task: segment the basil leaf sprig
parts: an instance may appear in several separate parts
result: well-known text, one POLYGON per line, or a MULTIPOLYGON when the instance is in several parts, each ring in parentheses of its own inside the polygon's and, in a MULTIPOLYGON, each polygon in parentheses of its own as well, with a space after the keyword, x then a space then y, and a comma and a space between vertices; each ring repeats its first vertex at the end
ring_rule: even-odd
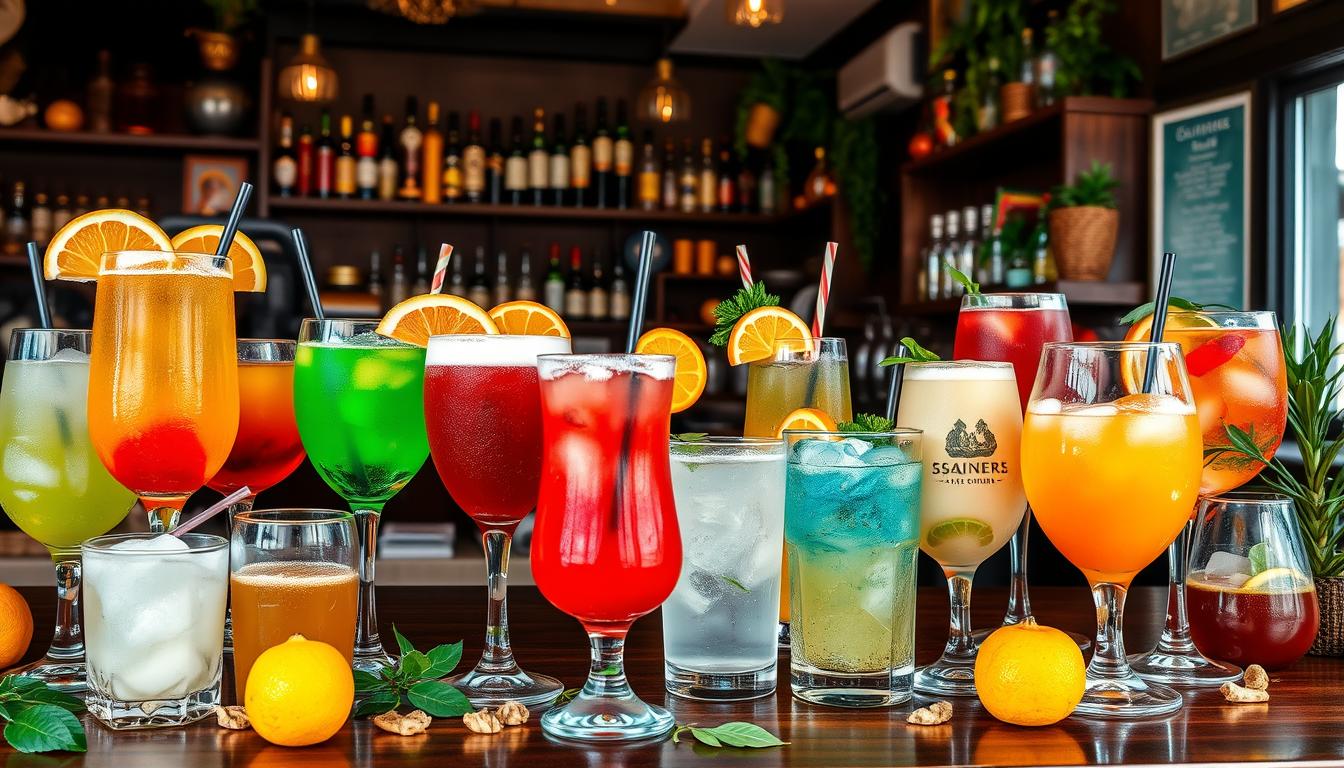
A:
POLYGON ((900 364, 911 363, 934 362, 942 360, 939 355, 925 348, 911 337, 902 337, 901 342, 905 347, 908 353, 904 356, 890 356, 880 361, 878 365, 884 367, 900 364))
POLYGON ((722 747, 763 748, 782 746, 789 744, 759 726, 748 722, 729 722, 716 726, 703 728, 692 724, 678 725, 673 732, 671 741, 678 745, 683 734, 688 734, 699 743, 709 747, 718 748, 722 747))
POLYGON ((440 679, 451 673, 460 661, 462 653, 462 642, 440 645, 424 653, 417 650, 394 626, 393 631, 402 656, 395 665, 381 670, 377 675, 359 670, 354 671, 355 690, 357 702, 353 716, 358 717, 382 714, 397 709, 404 701, 434 717, 456 717, 475 711, 465 695, 455 687, 440 679))
MULTIPOLYGON (((1177 296, 1171 296, 1168 300, 1168 306, 1176 308, 1183 311, 1198 312, 1210 309, 1235 310, 1235 308, 1229 305, 1216 303, 1202 304, 1177 296)), ((1141 319, 1150 315, 1154 312, 1155 302, 1149 301, 1133 309, 1118 321, 1120 325, 1129 325, 1141 319)))
POLYGON ((0 678, 0 722, 4 722, 3 734, 6 741, 12 748, 23 753, 32 753, 56 751, 87 752, 85 732, 76 714, 85 711, 84 703, 77 698, 48 687, 42 680, 31 676, 11 674, 0 678))

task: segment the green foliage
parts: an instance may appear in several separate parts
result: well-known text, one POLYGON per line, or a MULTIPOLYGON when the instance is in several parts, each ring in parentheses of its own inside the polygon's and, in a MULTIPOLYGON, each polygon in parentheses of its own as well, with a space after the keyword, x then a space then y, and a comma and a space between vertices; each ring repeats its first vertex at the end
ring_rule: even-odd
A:
POLYGON ((1053 190, 1050 202, 1051 209, 1087 206, 1096 206, 1113 209, 1118 207, 1113 193, 1121 184, 1114 176, 1111 165, 1094 160, 1089 171, 1079 172, 1072 185, 1059 185, 1053 190))
POLYGON ((960 71, 959 84, 954 97, 954 125, 959 135, 970 136, 976 132, 978 125, 977 113, 985 95, 999 84, 1017 81, 1025 54, 1021 39, 1022 30, 1026 27, 1025 4, 1019 0, 972 0, 965 21, 950 28, 930 55, 930 84, 936 90, 943 68, 954 67, 960 71))
POLYGON ((0 722, 4 722, 3 735, 7 743, 18 752, 27 753, 57 751, 86 752, 86 734, 76 714, 84 711, 84 703, 77 698, 48 687, 44 682, 34 677, 12 674, 0 678, 0 722))
POLYGON ((434 717, 455 717, 474 711, 469 701, 456 687, 440 679, 452 672, 460 661, 462 653, 462 642, 440 645, 424 653, 418 651, 394 626, 392 630, 402 656, 397 664, 382 670, 378 675, 358 670, 353 671, 357 702, 353 713, 355 717, 378 715, 398 708, 404 700, 434 717))
POLYGON ((1046 44, 1059 56, 1059 67, 1056 74, 1058 88, 1063 94, 1078 95, 1106 95, 1118 98, 1128 95, 1133 84, 1140 80, 1141 74, 1136 62, 1115 52, 1102 41, 1102 29, 1103 17, 1117 9, 1113 0, 1072 0, 1061 15, 1045 31, 1046 44))
POLYGON ((907 351, 907 355, 888 357, 879 362, 878 366, 885 367, 900 364, 940 361, 939 355, 925 348, 911 337, 902 338, 901 343, 907 351))
MULTIPOLYGON (((1168 299, 1168 306, 1187 311, 1198 312, 1207 309, 1216 309, 1235 310, 1232 306, 1218 303, 1202 304, 1171 295, 1168 299)), ((1128 313, 1117 322, 1121 325, 1129 325, 1153 313, 1156 302, 1151 301, 1140 305, 1128 313)))
POLYGON ((869 413, 860 413, 855 415, 853 421, 841 422, 837 427, 838 432, 875 433, 888 432, 894 428, 894 422, 882 416, 869 413))
POLYGON ((211 9, 215 17, 217 31, 230 32, 238 28, 248 21, 248 17, 258 9, 258 0, 202 0, 211 9))
POLYGON ((762 748, 788 745, 777 737, 755 724, 744 722, 729 722, 721 725, 707 728, 698 727, 693 724, 684 725, 678 724, 672 735, 672 744, 679 744, 682 735, 687 734, 703 745, 715 748, 723 747, 762 748))
POLYGON ((767 293, 762 281, 756 280, 752 286, 739 289, 733 296, 719 303, 715 308, 716 327, 709 340, 711 344, 722 347, 727 345, 733 326, 741 316, 754 309, 767 306, 779 306, 780 298, 776 295, 767 293))

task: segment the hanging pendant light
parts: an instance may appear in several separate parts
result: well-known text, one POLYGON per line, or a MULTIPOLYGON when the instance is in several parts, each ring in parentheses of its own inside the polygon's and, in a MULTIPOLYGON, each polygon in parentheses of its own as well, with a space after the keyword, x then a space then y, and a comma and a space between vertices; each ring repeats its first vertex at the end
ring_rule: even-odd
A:
POLYGON ((279 97, 304 102, 328 102, 335 98, 337 92, 338 78, 335 71, 320 53, 320 41, 315 33, 307 33, 302 36, 299 51, 279 73, 279 97))
POLYGON ((784 13, 783 0, 726 0, 726 8, 728 20, 735 25, 758 28, 768 23, 777 24, 782 21, 784 13))
POLYGON ((691 106, 689 94, 673 76, 673 65, 669 58, 664 57, 657 60, 655 77, 644 86, 639 93, 637 102, 639 113, 645 120, 664 123, 683 122, 690 118, 691 106))

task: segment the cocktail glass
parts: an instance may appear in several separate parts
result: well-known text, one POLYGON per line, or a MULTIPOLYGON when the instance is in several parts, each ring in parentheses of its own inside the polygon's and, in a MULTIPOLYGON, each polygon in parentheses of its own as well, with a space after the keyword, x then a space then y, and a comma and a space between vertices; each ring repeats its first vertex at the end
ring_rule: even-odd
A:
POLYGON ((94 314, 88 401, 89 434, 102 462, 117 481, 137 494, 148 511, 151 531, 172 530, 188 497, 207 483, 224 464, 238 431, 239 405, 232 269, 229 259, 212 255, 153 251, 123 251, 103 255, 94 314))
POLYGON ((506 597, 508 564, 512 536, 519 523, 536 507, 542 460, 542 413, 537 368, 538 355, 569 353, 570 339, 556 336, 499 335, 448 335, 431 337, 426 358, 424 413, 432 456, 442 482, 457 503, 479 525, 487 564, 488 604, 484 652, 474 669, 450 679, 477 706, 496 706, 512 700, 531 706, 551 702, 564 687, 557 679, 523 671, 514 660, 509 636, 506 597))
POLYGON ((294 374, 295 411, 299 432, 309 459, 327 484, 351 505, 358 523, 360 542, 360 598, 353 667, 376 674, 391 663, 378 635, 374 589, 377 526, 385 504, 414 477, 429 455, 423 409, 424 349, 375 334, 376 320, 334 319, 305 319, 301 327, 294 374))
POLYGON ((1083 572, 1091 586, 1097 614, 1097 637, 1078 714, 1105 717, 1136 717, 1165 714, 1179 709, 1183 699, 1172 689, 1136 676, 1123 653, 1122 621, 1125 596, 1136 573, 1157 558, 1182 529, 1197 498, 1203 457, 1198 419, 1179 346, 1170 342, 1047 343, 1023 427, 1021 470, 1027 496, 1043 530, 1058 550, 1083 572))
POLYGON ((0 482, 0 507, 21 530, 46 547, 55 563, 58 602, 53 639, 43 659, 13 671, 40 678, 50 686, 68 692, 85 691, 84 640, 80 608, 81 567, 79 546, 84 540, 107 532, 121 522, 134 502, 134 495, 114 480, 97 457, 89 438, 87 414, 91 330, 17 329, 12 334, 0 392, 0 443, 5 446, 0 482))
POLYGON ((104 536, 91 539, 82 544, 87 638, 88 711, 113 729, 180 726, 211 715, 220 701, 223 627, 228 579, 228 542, 221 537, 190 532, 179 537, 150 533, 104 536))
POLYGON ((310 509, 240 511, 234 518, 231 539, 230 599, 234 618, 234 667, 237 698, 242 703, 250 670, 260 653, 297 633, 311 640, 328 643, 352 663, 359 592, 358 561, 358 535, 354 517, 350 512, 310 509))
POLYGON ((1019 465, 1022 417, 1013 368, 1005 362, 955 361, 906 365, 897 423, 922 430, 929 438, 923 447, 925 461, 920 496, 920 548, 940 565, 947 578, 951 610, 950 635, 940 660, 915 671, 914 690, 932 695, 975 695, 974 667, 977 647, 970 628, 970 602, 973 576, 981 563, 1004 546, 1018 529, 1026 505, 1019 465))
POLYGON ((671 713, 639 700, 627 684, 623 657, 625 637, 634 620, 658 608, 671 594, 681 572, 682 552, 670 476, 669 433, 675 357, 659 355, 557 355, 538 358, 542 405, 543 455, 536 524, 531 549, 532 573, 542 594, 561 611, 578 619, 590 636, 591 668, 581 692, 572 701, 548 711, 541 719, 542 730, 554 737, 587 741, 623 741, 661 737, 675 726, 671 713))
POLYGON ((1271 671, 1291 665, 1307 652, 1316 637, 1320 619, 1318 600, 1292 500, 1282 495, 1235 492, 1201 500, 1191 549, 1191 569, 1186 581, 1190 619, 1190 630, 1197 647, 1211 657, 1241 664, 1256 663, 1271 671))
POLYGON ((921 482, 921 432, 910 428, 878 433, 786 431, 789 448, 786 487, 785 535, 791 582, 791 683, 793 695, 808 702, 843 707, 876 707, 896 705, 911 699, 914 667, 914 633, 921 482))
POLYGON ((682 543, 683 565, 676 587, 662 607, 666 690, 693 699, 725 701, 756 698, 774 693, 777 675, 777 613, 784 514, 785 444, 781 439, 710 437, 688 442, 674 440, 671 446, 671 479, 682 543))
MULTIPOLYGON (((1171 312, 1168 317, 1163 339, 1179 343, 1185 357, 1207 457, 1200 485, 1201 497, 1216 496, 1246 484, 1260 472, 1264 465, 1233 450, 1227 430, 1230 424, 1250 434, 1265 457, 1273 457, 1283 437, 1287 415, 1287 386, 1283 352, 1274 312, 1171 312)), ((1239 677, 1242 671, 1234 665, 1206 658, 1192 638, 1188 615, 1186 586, 1191 524, 1187 525, 1168 549, 1169 583, 1166 624, 1155 650, 1129 660, 1136 673, 1148 679, 1174 685, 1215 687, 1239 677)))
MULTIPOLYGON (((1072 341, 1072 328, 1065 295, 1056 293, 992 293, 963 295, 954 344, 954 357, 958 359, 1009 362, 1014 368, 1021 407, 1025 413, 1044 343, 1072 341)), ((1032 617, 1028 587, 1028 540, 1031 527, 1031 511, 1029 507, 1009 543, 1010 581, 1009 601, 1002 626, 1014 625, 1032 617)), ((1089 645, 1088 639, 1070 631, 1070 636, 1085 650, 1089 645)), ((977 642, 992 632, 992 627, 975 634, 977 642)))
MULTIPOLYGON (((748 437, 778 438, 781 426, 788 415, 798 408, 808 407, 822 410, 838 423, 852 419, 847 350, 843 338, 825 337, 814 340, 812 348, 803 351, 781 346, 771 359, 748 364, 748 375, 744 435, 748 437)), ((782 557, 778 634, 779 645, 787 645, 789 641, 789 589, 787 555, 782 557)))

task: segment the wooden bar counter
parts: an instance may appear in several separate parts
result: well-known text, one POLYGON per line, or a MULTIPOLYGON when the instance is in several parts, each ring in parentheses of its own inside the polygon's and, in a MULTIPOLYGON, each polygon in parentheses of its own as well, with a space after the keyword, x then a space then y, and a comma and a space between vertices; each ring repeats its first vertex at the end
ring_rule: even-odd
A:
MULTIPOLYGON (((296 750, 269 745, 253 732, 221 730, 211 718, 186 728, 113 733, 85 714, 88 754, 20 755, 0 745, 2 768, 51 768, 83 765, 134 768, 267 768, 287 765, 361 768, 406 765, 568 768, 572 766, 804 766, 808 767, 1129 764, 1219 764, 1257 762, 1279 765, 1344 764, 1344 660, 1308 657, 1286 671, 1274 673, 1269 704, 1231 705, 1215 689, 1186 694, 1186 705, 1173 717, 1127 722, 1071 718, 1053 727, 1021 728, 995 721, 973 699, 957 698, 951 723, 930 728, 905 724, 912 705, 876 710, 841 710, 806 704, 789 696, 787 653, 780 656, 780 685, 776 696, 745 703, 709 704, 680 700, 664 694, 659 615, 655 613, 637 622, 627 645, 627 668, 635 691, 648 701, 668 705, 680 722, 713 725, 734 720, 752 721, 779 735, 789 746, 760 750, 708 749, 685 740, 619 747, 564 744, 546 738, 536 721, 492 736, 469 733, 458 718, 436 720, 426 736, 402 737, 380 731, 365 720, 352 721, 330 742, 296 750)), ((396 587, 378 589, 378 608, 387 642, 392 622, 420 649, 465 638, 463 665, 475 663, 481 648, 486 600, 484 588, 396 587)), ((587 641, 578 623, 552 608, 533 587, 512 589, 510 617, 515 650, 525 668, 556 676, 571 687, 580 685, 587 669, 587 641)), ((1033 588, 1033 609, 1043 623, 1092 635, 1093 610, 1088 592, 1082 588, 1033 588)), ((1155 639, 1163 614, 1164 588, 1139 588, 1132 593, 1127 607, 1129 651, 1146 651, 1155 639)), ((947 625, 947 600, 942 589, 923 589, 919 593, 917 660, 924 664, 940 653, 947 625)), ((50 636, 54 595, 51 589, 23 588, 38 620, 31 657, 38 654, 50 636)), ((975 594, 975 626, 988 626, 1000 620, 1006 597, 1004 590, 986 589, 975 594)))

